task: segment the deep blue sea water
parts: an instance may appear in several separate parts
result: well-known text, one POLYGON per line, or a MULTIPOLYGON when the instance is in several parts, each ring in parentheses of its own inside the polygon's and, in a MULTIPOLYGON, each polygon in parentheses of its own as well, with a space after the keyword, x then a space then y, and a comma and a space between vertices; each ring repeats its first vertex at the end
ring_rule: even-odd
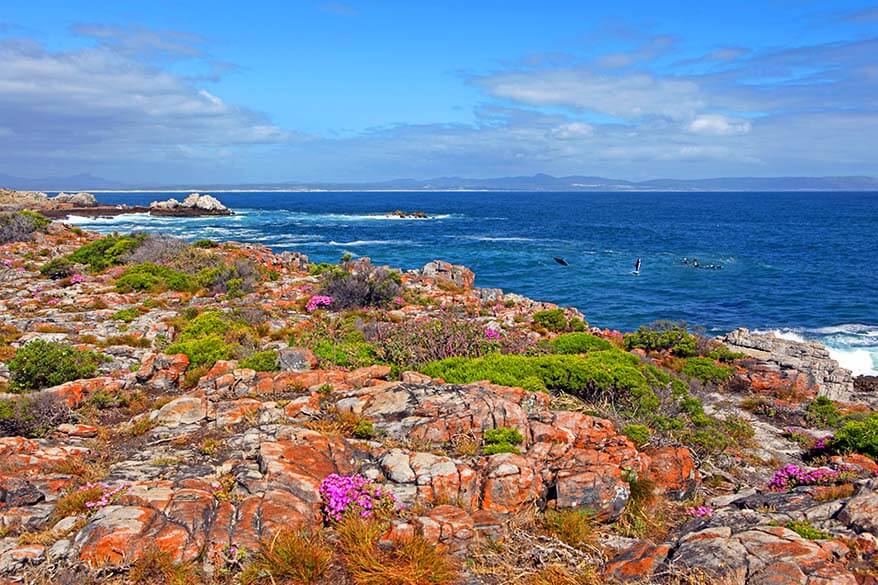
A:
MULTIPOLYGON (((412 269, 437 258, 470 266, 477 274, 477 286, 494 287, 581 309, 592 324, 627 330, 658 319, 682 320, 716 334, 741 326, 782 331, 786 335, 822 339, 845 365, 861 373, 878 368, 878 281, 874 268, 878 253, 878 193, 672 193, 323 192, 226 192, 214 194, 237 213, 233 216, 187 219, 133 215, 101 220, 73 219, 81 226, 102 231, 159 231, 193 239, 239 240, 266 244, 279 251, 304 251, 313 261, 337 261, 344 252, 369 256, 376 262, 412 269), (388 219, 386 212, 397 209, 427 211, 431 220, 388 219), (724 266, 721 270, 696 269, 682 264, 683 257, 724 266), (642 257, 641 275, 632 275, 633 262, 642 257), (567 268, 552 260, 556 255, 569 261, 567 268)), ((102 202, 140 204, 186 193, 104 193, 97 195, 102 202)))

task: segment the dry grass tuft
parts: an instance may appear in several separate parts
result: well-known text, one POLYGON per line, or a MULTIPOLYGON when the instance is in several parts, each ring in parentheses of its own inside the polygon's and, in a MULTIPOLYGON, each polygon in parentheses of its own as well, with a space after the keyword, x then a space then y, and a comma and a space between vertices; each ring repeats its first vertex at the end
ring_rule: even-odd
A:
POLYGON ((176 564, 169 553, 155 549, 150 549, 130 567, 127 582, 136 585, 196 585, 204 583, 194 566, 190 564, 176 564))
POLYGON ((380 521, 349 516, 336 526, 340 551, 354 584, 359 585, 441 585, 456 582, 459 572, 457 564, 442 546, 433 545, 418 535, 400 541, 389 547, 379 547, 378 542, 386 529, 386 525, 380 521))
POLYGON ((280 531, 268 542, 262 542, 254 559, 245 569, 241 576, 241 582, 245 585, 264 583, 294 583, 306 585, 316 583, 327 573, 333 558, 333 550, 321 532, 289 531, 280 531))
POLYGON ((583 548, 593 546, 596 539, 596 532, 593 514, 589 511, 584 509, 564 510, 560 511, 547 509, 542 520, 543 527, 548 533, 564 543, 576 548, 583 548))

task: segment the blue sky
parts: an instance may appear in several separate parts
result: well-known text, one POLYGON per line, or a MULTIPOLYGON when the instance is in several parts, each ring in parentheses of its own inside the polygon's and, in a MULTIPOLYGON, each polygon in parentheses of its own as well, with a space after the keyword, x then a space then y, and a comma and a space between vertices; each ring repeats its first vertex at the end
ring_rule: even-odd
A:
POLYGON ((485 1, 405 2, 370 0, 340 2, 263 0, 258 2, 33 0, 3 3, 0 16, 0 173, 33 177, 87 172, 129 182, 220 181, 346 181, 459 175, 481 177, 538 173, 596 175, 623 178, 878 174, 878 4, 852 1, 670 2, 485 1))

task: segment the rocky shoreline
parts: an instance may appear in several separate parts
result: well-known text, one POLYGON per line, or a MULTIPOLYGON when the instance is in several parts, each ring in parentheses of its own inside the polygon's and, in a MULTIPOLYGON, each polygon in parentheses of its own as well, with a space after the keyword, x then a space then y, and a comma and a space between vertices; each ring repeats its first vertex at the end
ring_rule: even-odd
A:
POLYGON ((246 243, 186 242, 158 235, 103 236, 11 211, 0 225, 0 326, 0 583, 279 583, 294 577, 296 561, 323 568, 312 582, 363 583, 597 583, 868 584, 878 582, 878 445, 868 442, 877 398, 869 381, 855 381, 819 347, 738 330, 717 342, 665 323, 628 333, 591 328, 580 312, 474 285, 473 271, 438 260, 409 273, 372 265, 366 258, 319 265, 298 254, 246 243))
POLYGON ((0 211, 30 210, 38 212, 51 219, 65 219, 72 216, 91 217, 114 217, 125 214, 142 213, 158 216, 182 217, 223 216, 232 215, 231 211, 213 196, 196 193, 190 194, 181 202, 173 198, 165 201, 154 201, 149 206, 115 205, 100 205, 92 193, 82 192, 74 194, 60 193, 53 197, 48 197, 45 193, 35 192, 22 192, 0 189, 0 211))

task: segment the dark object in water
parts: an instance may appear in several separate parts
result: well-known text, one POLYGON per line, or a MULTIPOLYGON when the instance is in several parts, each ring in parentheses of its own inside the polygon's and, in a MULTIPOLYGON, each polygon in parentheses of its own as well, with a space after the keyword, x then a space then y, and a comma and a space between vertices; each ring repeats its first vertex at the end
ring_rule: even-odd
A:
POLYGON ((635 275, 639 275, 641 266, 641 258, 637 258, 634 264, 634 273, 635 275))
POLYGON ((689 260, 688 257, 684 257, 681 264, 696 268, 710 270, 723 270, 723 264, 700 264, 697 258, 693 258, 692 260, 689 260))
POLYGON ((558 257, 553 257, 554 261, 559 264, 563 266, 569 266, 569 264, 565 259, 558 257))

